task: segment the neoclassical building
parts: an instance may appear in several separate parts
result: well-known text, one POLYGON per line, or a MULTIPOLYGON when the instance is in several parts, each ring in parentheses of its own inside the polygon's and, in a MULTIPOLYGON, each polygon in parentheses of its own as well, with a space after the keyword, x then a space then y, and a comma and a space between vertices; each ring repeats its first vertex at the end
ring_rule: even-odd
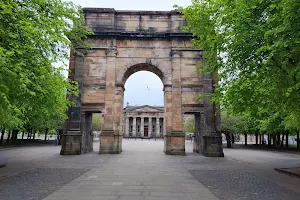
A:
POLYGON ((123 133, 123 137, 129 137, 152 138, 163 137, 164 110, 164 107, 150 106, 146 105, 142 106, 129 106, 127 105, 123 113, 124 118, 123 133))

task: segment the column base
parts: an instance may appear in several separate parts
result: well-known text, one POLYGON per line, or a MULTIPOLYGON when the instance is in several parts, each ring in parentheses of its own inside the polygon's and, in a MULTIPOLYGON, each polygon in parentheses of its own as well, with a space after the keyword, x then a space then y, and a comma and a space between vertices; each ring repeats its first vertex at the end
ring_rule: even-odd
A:
POLYGON ((122 135, 119 134, 114 132, 113 130, 103 130, 102 132, 101 130, 100 141, 100 147, 99 154, 120 154, 122 151, 122 135))
POLYGON ((197 138, 193 136, 193 152, 195 153, 199 153, 198 145, 197 138))
POLYGON ((209 136, 205 135, 207 136, 202 136, 201 149, 201 154, 207 157, 224 157, 222 142, 222 137, 220 136, 209 136))
POLYGON ((82 153, 81 150, 81 144, 82 138, 81 131, 79 130, 74 130, 70 131, 67 131, 67 134, 62 134, 61 137, 61 142, 62 146, 61 148, 60 155, 79 155, 82 153))
POLYGON ((164 153, 167 155, 186 155, 185 152, 185 134, 181 131, 173 131, 168 134, 164 136, 164 153))

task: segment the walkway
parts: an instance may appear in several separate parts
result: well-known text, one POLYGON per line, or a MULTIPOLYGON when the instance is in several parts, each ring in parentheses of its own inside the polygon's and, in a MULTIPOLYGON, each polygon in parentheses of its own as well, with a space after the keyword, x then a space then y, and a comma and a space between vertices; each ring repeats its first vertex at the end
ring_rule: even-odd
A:
POLYGON ((206 200, 217 200, 217 198, 206 188, 195 179, 183 166, 175 156, 166 156, 162 151, 163 145, 162 141, 153 141, 143 140, 145 141, 124 140, 124 150, 121 155, 114 155, 101 166, 92 169, 86 173, 63 187, 43 200, 55 200, 59 199, 76 200, 94 200, 98 199, 105 200, 189 200, 193 199, 206 200))
POLYGON ((100 155, 96 152, 99 148, 99 144, 95 142, 95 152, 84 155, 72 156, 59 156, 60 146, 23 147, 0 150, 0 161, 5 162, 6 166, 0 169, 0 194, 1 200, 74 200, 78 199, 83 200, 122 200, 126 199, 133 200, 150 200, 154 199, 163 200, 242 200, 298 200, 300 195, 299 187, 300 179, 276 172, 273 168, 300 166, 300 156, 294 154, 244 149, 224 149, 225 158, 208 158, 192 152, 192 143, 187 140, 186 145, 187 156, 167 156, 162 152, 163 146, 163 140, 131 140, 123 139, 123 152, 119 155, 100 155))

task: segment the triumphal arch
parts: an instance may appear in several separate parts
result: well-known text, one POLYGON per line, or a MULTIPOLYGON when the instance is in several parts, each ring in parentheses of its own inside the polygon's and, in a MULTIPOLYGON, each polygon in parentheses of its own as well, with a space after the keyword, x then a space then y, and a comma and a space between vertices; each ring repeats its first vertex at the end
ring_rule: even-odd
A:
POLYGON ((216 107, 207 99, 196 99, 201 94, 214 93, 214 86, 213 75, 205 75, 200 73, 198 69, 201 64, 203 51, 191 48, 192 33, 181 32, 181 27, 187 23, 182 14, 177 11, 131 11, 102 8, 84 8, 83 12, 87 27, 95 33, 88 37, 87 41, 91 48, 87 50, 82 50, 83 56, 71 55, 69 67, 70 71, 69 78, 78 82, 80 93, 78 97, 70 97, 76 102, 76 106, 70 108, 68 112, 69 118, 65 124, 65 128, 62 138, 61 155, 86 153, 92 150, 91 119, 93 113, 103 113, 104 120, 100 138, 100 154, 118 154, 122 152, 123 101, 124 93, 124 85, 126 81, 133 73, 144 70, 155 73, 161 80, 164 86, 164 153, 170 155, 185 155, 185 135, 183 131, 183 114, 195 114, 196 124, 196 138, 194 146, 194 150, 206 156, 223 156, 222 142, 220 131, 220 118, 216 107))

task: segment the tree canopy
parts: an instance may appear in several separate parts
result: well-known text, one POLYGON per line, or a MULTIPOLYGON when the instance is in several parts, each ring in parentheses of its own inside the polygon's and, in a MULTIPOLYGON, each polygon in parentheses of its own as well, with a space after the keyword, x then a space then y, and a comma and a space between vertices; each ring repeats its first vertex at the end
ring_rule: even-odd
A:
POLYGON ((195 117, 188 117, 184 122, 184 131, 187 133, 195 133, 195 117))
POLYGON ((84 41, 87 34, 90 34, 84 26, 84 20, 79 7, 70 2, 59 0, 7 0, 5 1, 0 1, 0 125, 2 129, 30 129, 41 130, 45 128, 55 128, 63 122, 67 117, 65 113, 70 103, 65 95, 78 93, 76 84, 64 77, 65 71, 63 65, 58 67, 54 67, 53 63, 62 62, 69 57, 66 49, 71 49, 75 54, 77 48, 86 48, 87 46, 84 41))
POLYGON ((245 117, 251 121, 255 131, 269 133, 279 133, 285 130, 300 130, 300 21, 300 1, 296 0, 193 0, 192 5, 185 8, 178 7, 188 22, 183 29, 192 32, 194 36, 193 43, 195 48, 205 49, 204 58, 200 70, 207 73, 218 72, 216 91, 213 98, 228 114, 245 117))
POLYGON ((101 114, 97 113, 94 113, 92 116, 92 131, 101 131, 102 119, 102 118, 101 114))

